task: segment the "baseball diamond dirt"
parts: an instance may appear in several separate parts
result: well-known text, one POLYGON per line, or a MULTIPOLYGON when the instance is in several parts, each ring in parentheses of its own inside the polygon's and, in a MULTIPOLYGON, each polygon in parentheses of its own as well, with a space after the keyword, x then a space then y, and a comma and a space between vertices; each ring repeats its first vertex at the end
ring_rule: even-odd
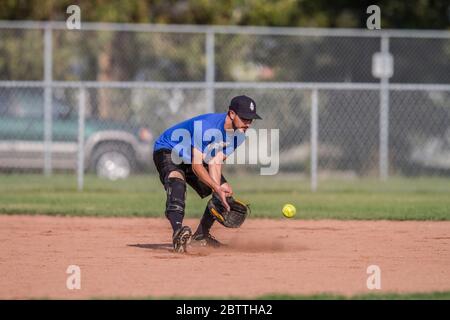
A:
MULTIPOLYGON (((164 219, 148 218, 97 218, 75 217, 23 216, 0 216, 0 299, 57 298, 126 298, 183 296, 188 297, 255 297, 268 293, 297 294, 334 293, 348 295, 374 292, 367 289, 367 266, 376 264, 381 270, 381 290, 377 292, 425 292, 450 290, 450 222, 412 221, 348 221, 326 220, 316 221, 249 219, 241 229, 226 230, 217 224, 211 232, 229 246, 221 249, 191 248, 189 254, 176 254, 172 252, 169 223, 164 219), (81 289, 69 290, 66 286, 68 265, 78 265, 81 270, 81 289)), ((186 219, 187 225, 194 227, 198 220, 186 219)))

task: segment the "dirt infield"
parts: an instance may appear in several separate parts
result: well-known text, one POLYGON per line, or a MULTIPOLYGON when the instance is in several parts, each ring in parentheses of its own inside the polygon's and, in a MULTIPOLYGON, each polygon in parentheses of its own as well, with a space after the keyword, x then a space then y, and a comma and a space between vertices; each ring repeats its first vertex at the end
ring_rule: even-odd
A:
MULTIPOLYGON (((450 222, 341 221, 329 220, 314 221, 286 220, 249 220, 237 231, 214 225, 213 234, 229 246, 221 249, 192 248, 188 255, 173 254, 171 250, 169 224, 165 219, 52 217, 38 216, 0 216, 0 298, 78 298, 107 297, 228 296, 251 297, 271 293, 295 294, 334 293, 344 294, 369 293, 366 285, 368 265, 378 265, 381 269, 381 292, 418 292, 450 290, 450 222), (81 269, 81 290, 68 290, 66 286, 68 265, 78 265, 81 269)), ((196 228, 197 220, 187 219, 186 224, 196 228)))

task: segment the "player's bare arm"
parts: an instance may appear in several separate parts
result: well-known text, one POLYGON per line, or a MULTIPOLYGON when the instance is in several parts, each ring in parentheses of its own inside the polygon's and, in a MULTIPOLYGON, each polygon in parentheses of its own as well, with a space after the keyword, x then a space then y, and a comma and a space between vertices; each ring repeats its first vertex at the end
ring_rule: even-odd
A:
MULTIPOLYGON (((226 158, 226 157, 222 151, 219 151, 216 156, 211 159, 208 163, 208 171, 210 175, 213 180, 220 183, 221 178, 222 174, 222 166, 226 158)), ((221 188, 225 193, 227 197, 232 196, 233 192, 231 187, 229 183, 227 182, 221 184, 221 188)))
POLYGON ((219 197, 223 203, 227 210, 230 210, 229 206, 226 200, 226 196, 228 195, 230 190, 229 186, 224 186, 220 184, 221 178, 221 168, 224 157, 222 152, 219 153, 209 161, 208 165, 209 173, 203 165, 204 155, 201 151, 196 148, 192 148, 193 159, 192 168, 194 173, 200 180, 211 188, 219 197))

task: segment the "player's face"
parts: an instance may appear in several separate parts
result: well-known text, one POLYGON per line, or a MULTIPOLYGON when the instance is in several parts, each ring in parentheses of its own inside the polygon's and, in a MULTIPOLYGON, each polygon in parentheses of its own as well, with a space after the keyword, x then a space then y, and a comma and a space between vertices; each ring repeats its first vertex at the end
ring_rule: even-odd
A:
POLYGON ((246 131, 250 126, 253 121, 253 119, 245 119, 240 117, 236 114, 233 121, 235 127, 237 131, 238 130, 242 132, 246 132, 246 131))

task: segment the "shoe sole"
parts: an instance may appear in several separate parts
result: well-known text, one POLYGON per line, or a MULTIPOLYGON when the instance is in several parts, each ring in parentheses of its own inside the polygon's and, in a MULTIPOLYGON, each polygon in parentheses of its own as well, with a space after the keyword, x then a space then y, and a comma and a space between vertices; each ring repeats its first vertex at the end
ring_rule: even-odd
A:
POLYGON ((187 252, 187 245, 190 243, 192 234, 191 230, 188 228, 183 228, 185 229, 181 230, 175 245, 174 247, 174 251, 178 253, 183 253, 187 252))

